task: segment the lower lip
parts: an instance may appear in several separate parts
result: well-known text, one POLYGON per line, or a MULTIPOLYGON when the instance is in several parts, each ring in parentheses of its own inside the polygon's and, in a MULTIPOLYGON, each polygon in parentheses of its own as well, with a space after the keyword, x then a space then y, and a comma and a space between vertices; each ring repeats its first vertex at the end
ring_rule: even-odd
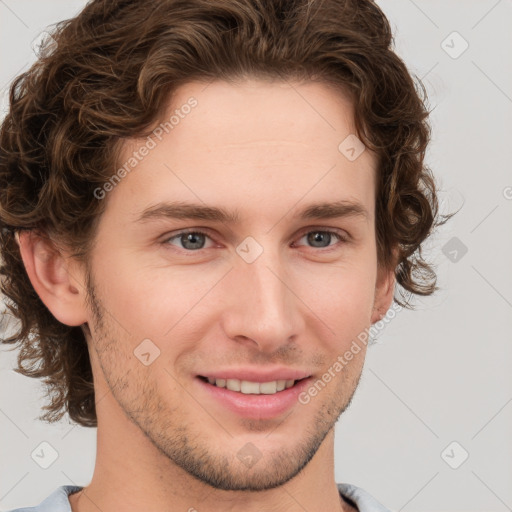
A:
POLYGON ((204 390, 226 408, 240 416, 252 419, 271 419, 283 414, 296 404, 298 403, 298 396, 309 384, 311 377, 303 379, 290 388, 284 390, 273 394, 245 394, 218 387, 202 380, 201 378, 197 377, 195 379, 204 390))

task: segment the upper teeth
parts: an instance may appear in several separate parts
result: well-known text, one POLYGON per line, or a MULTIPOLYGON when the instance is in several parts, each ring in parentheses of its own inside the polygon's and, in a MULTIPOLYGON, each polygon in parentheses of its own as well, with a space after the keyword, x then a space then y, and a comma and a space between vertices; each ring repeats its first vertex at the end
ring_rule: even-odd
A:
POLYGON ((227 388, 228 390, 240 392, 244 394, 273 394, 293 386, 296 380, 281 380, 265 382, 261 383, 235 379, 220 379, 208 378, 209 383, 220 387, 227 388))

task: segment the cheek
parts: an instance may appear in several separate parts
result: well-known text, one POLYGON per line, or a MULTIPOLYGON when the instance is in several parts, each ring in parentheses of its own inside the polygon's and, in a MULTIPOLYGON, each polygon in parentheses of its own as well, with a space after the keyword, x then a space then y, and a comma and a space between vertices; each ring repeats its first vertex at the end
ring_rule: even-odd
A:
POLYGON ((371 316, 373 305, 375 286, 375 276, 370 265, 366 266, 346 265, 338 268, 327 268, 313 277, 302 278, 298 294, 311 310, 326 326, 326 339, 332 340, 332 344, 339 348, 348 343, 371 324, 371 316))
POLYGON ((172 277, 169 271, 149 269, 128 258, 120 256, 116 258, 115 265, 105 258, 98 267, 95 276, 96 284, 102 297, 102 304, 127 331, 139 333, 146 328, 152 331, 160 324, 169 321, 169 312, 179 310, 179 304, 183 302, 183 291, 180 282, 172 277), (167 316, 162 316, 163 311, 167 312, 167 316))

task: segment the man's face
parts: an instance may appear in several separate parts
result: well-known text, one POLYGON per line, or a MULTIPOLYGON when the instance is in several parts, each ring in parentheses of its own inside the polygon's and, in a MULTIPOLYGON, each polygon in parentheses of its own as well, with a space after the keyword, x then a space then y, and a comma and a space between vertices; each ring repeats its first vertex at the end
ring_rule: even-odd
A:
MULTIPOLYGON (((298 400, 299 392, 307 391, 349 348, 355 337, 375 320, 377 269, 375 233, 375 157, 367 150, 352 162, 337 147, 354 129, 350 102, 326 85, 252 81, 234 85, 219 81, 209 84, 191 83, 177 90, 166 120, 192 96, 198 101, 162 139, 104 199, 109 202, 100 223, 91 260, 90 348, 96 382, 104 379, 121 408, 157 449, 184 470, 217 488, 258 490, 283 484, 298 473, 314 455, 355 392, 365 356, 364 346, 306 405, 298 400), (238 220, 172 218, 164 204, 191 203, 237 213, 238 220), (315 203, 355 202, 368 213, 328 218, 301 218, 301 212, 315 203), (208 379, 229 380, 229 390, 210 383, 208 379), (306 379, 282 391, 282 380, 306 379), (237 380, 249 380, 237 392, 237 380), (186 236, 182 231, 205 233, 186 236)), ((146 142, 145 138, 125 146, 120 165, 146 142)))

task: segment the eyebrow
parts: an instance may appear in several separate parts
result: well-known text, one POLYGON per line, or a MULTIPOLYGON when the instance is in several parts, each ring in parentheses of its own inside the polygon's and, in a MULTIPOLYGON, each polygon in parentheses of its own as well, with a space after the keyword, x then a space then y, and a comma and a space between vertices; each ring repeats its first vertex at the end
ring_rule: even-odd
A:
MULTIPOLYGON (((216 221, 224 223, 236 223, 240 221, 239 212, 235 210, 231 212, 219 207, 208 206, 203 204, 189 203, 177 201, 173 202, 158 203, 143 210, 135 222, 145 222, 153 220, 166 219, 182 219, 216 221)), ((333 202, 324 202, 311 204, 299 211, 296 217, 303 220, 314 219, 328 219, 348 217, 359 217, 367 221, 370 219, 369 211, 360 203, 356 201, 344 200, 333 202)))

